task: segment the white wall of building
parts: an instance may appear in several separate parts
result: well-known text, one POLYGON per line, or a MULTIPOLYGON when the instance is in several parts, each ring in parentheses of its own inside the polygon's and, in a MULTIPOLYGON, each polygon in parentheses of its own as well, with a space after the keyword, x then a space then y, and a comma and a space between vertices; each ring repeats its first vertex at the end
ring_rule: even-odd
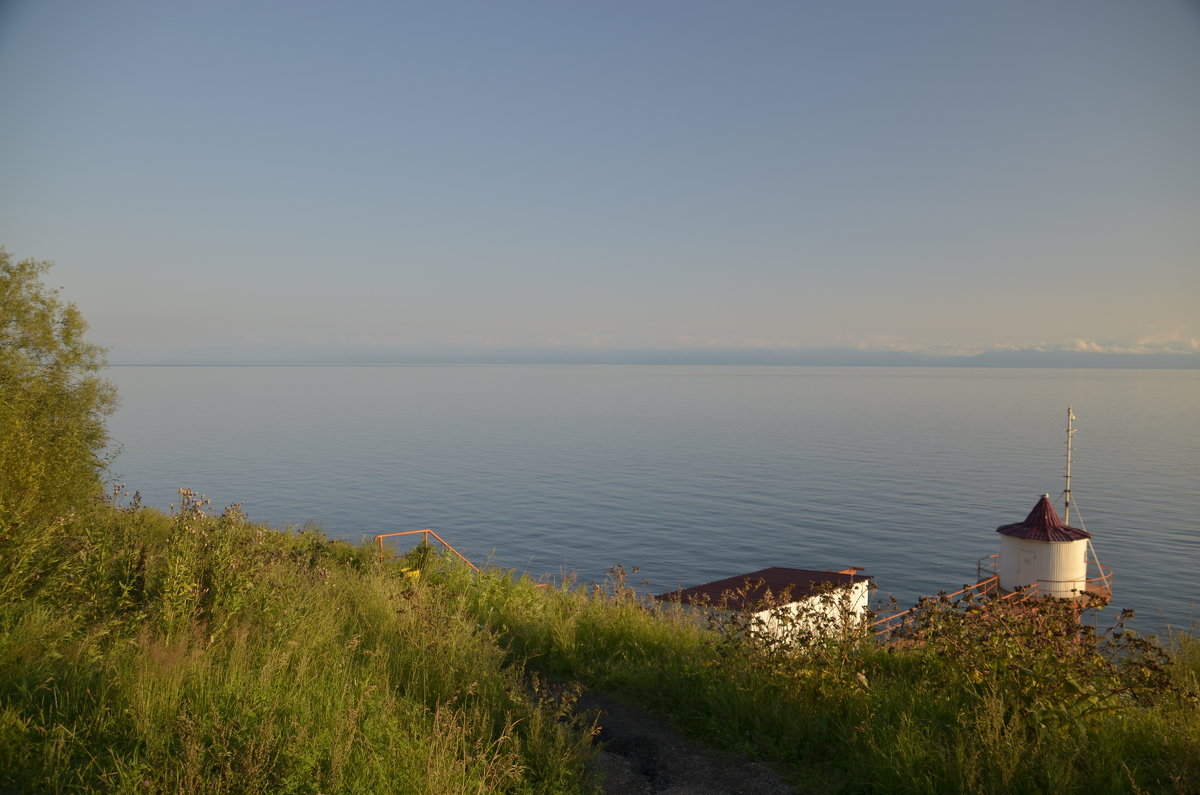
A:
POLYGON ((1059 542, 1039 541, 1003 535, 1001 539, 1000 564, 1000 586, 1003 590, 1012 591, 1033 585, 1037 585, 1037 595, 1065 598, 1076 596, 1087 588, 1087 539, 1059 542))
POLYGON ((834 635, 863 621, 868 605, 868 593, 869 581, 864 580, 848 586, 755 613, 754 622, 756 631, 769 634, 786 642, 801 641, 809 637, 834 635))

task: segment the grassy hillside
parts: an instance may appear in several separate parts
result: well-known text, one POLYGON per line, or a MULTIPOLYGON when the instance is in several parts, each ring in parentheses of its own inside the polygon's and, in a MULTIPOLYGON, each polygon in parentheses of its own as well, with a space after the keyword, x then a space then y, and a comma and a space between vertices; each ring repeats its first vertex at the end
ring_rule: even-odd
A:
POLYGON ((314 532, 282 533, 246 523, 235 508, 211 518, 195 495, 184 495, 183 508, 172 518, 151 510, 100 510, 46 527, 8 528, 0 581, 0 790, 169 792, 419 792, 568 791, 581 788, 588 733, 564 731, 557 720, 562 702, 532 693, 520 661, 509 658, 497 635, 474 621, 461 594, 423 586, 393 567, 377 566, 368 549, 331 541, 314 532))
POLYGON ((1065 633, 1055 608, 1048 605, 1033 617, 934 600, 922 608, 913 641, 884 649, 856 634, 805 643, 801 652, 747 638, 732 619, 713 632, 677 610, 650 608, 623 584, 618 571, 607 588, 544 587, 501 570, 476 574, 449 559, 422 553, 380 564, 371 548, 330 540, 315 532, 285 532, 247 523, 235 506, 215 516, 198 496, 186 492, 177 514, 100 505, 49 523, 11 523, 0 531, 0 790, 156 792, 591 792, 592 722, 571 712, 578 687, 602 689, 644 704, 715 746, 769 761, 805 792, 1200 791, 1200 722, 1195 705, 1200 647, 1191 635, 1175 638, 1169 650, 1118 631, 1065 633))
POLYGON ((607 590, 543 589, 494 571, 472 580, 459 571, 443 574, 446 587, 468 596, 472 610, 528 668, 627 696, 658 711, 713 745, 771 762, 802 792, 1028 792, 1056 790, 1102 792, 1200 792, 1200 716, 1196 708, 1200 645, 1192 635, 1175 636, 1167 648, 1122 629, 1127 616, 1115 615, 1106 630, 1080 629, 1070 608, 1061 602, 1038 602, 1032 611, 1005 603, 929 599, 920 606, 904 641, 884 647, 860 633, 807 634, 804 616, 790 646, 746 634, 748 616, 728 615, 706 630, 678 610, 649 608, 624 586, 619 570, 607 590))

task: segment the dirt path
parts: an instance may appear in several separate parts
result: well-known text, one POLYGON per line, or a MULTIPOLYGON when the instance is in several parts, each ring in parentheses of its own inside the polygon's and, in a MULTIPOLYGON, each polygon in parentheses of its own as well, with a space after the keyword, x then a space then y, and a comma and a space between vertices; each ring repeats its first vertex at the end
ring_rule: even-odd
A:
POLYGON ((655 793, 661 795, 784 795, 795 792, 774 770, 762 764, 731 756, 684 737, 666 722, 609 695, 588 691, 579 698, 578 709, 599 711, 600 739, 604 749, 596 762, 603 777, 604 791, 612 795, 655 793))

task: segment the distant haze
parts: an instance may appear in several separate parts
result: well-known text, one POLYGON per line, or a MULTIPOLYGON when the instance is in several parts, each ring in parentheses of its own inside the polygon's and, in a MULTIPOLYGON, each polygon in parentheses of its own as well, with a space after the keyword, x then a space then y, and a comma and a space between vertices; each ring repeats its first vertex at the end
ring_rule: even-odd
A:
POLYGON ((947 367, 1200 369, 1200 354, 1172 353, 1110 353, 1030 350, 992 351, 969 355, 839 349, 758 349, 668 348, 664 349, 428 348, 414 350, 369 346, 324 347, 320 346, 231 346, 160 350, 119 351, 112 364, 117 365, 340 365, 515 364, 683 365, 739 365, 947 367))
POLYGON ((1184 0, 1097 0, 766 2, 439 3, 13 0, 0 6, 0 243, 15 256, 54 260, 50 280, 79 306, 114 362, 674 361, 712 363, 1006 363, 1016 366, 1197 366, 1200 340, 1200 6, 1184 0))

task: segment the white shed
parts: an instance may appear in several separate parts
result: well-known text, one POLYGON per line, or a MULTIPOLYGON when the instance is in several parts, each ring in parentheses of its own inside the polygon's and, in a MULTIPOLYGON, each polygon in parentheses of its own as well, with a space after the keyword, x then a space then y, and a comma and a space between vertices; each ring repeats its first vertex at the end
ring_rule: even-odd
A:
POLYGON ((1066 525, 1058 515, 1048 495, 1043 495, 1023 522, 1004 525, 995 530, 1002 535, 999 568, 999 586, 1004 591, 1011 592, 1025 587, 1036 586, 1036 595, 1069 598, 1077 597, 1088 588, 1087 570, 1090 532, 1066 525))
POLYGON ((868 606, 868 589, 871 578, 856 568, 840 570, 810 570, 773 567, 655 596, 659 601, 674 601, 706 612, 719 611, 749 615, 754 632, 763 632, 789 642, 809 633, 829 634, 862 621, 868 606))

